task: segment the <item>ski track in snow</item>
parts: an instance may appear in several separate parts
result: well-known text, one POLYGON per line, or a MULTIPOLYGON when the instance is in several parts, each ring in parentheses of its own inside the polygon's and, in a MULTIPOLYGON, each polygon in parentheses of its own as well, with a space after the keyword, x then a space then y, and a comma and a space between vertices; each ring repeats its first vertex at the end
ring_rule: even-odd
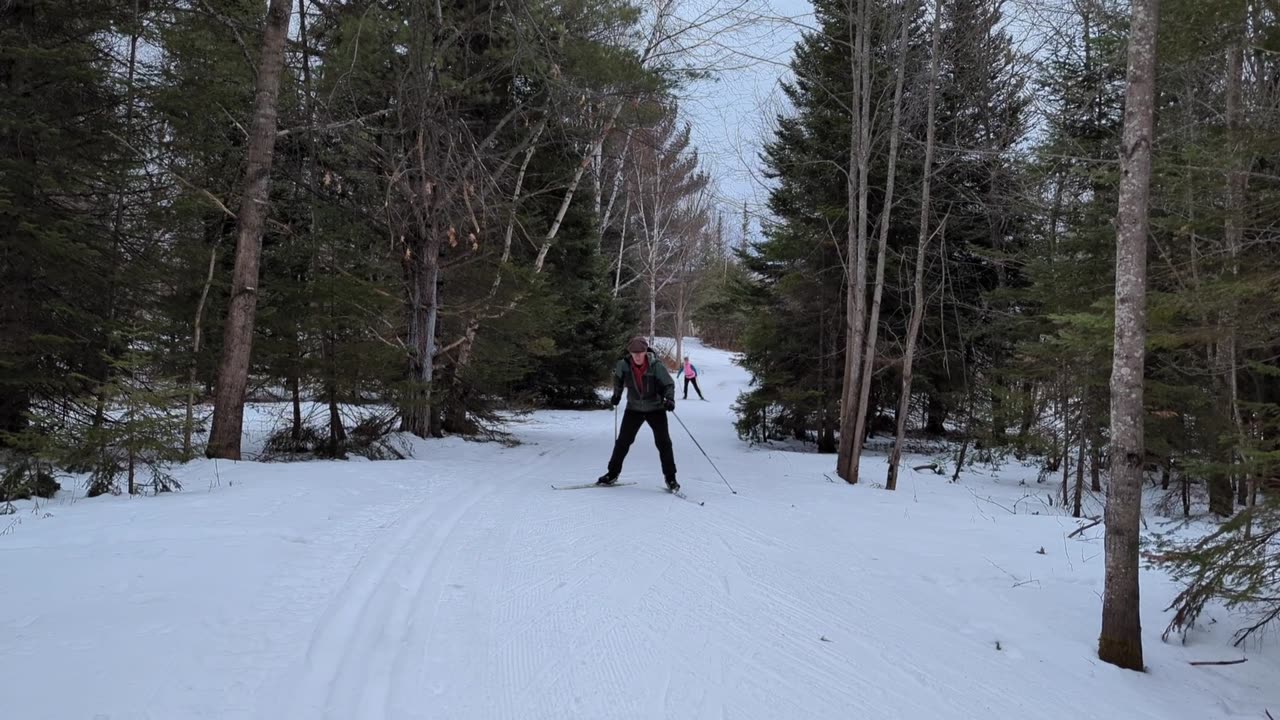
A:
MULTIPOLYGON (((689 342, 712 402, 679 402, 677 411, 741 494, 731 495, 677 422, 671 426, 684 490, 704 507, 664 495, 650 434, 639 435, 623 475, 637 486, 555 492, 549 485, 588 482, 602 471, 612 440, 612 413, 540 412, 514 429, 527 444, 508 449, 453 440, 418 443, 418 460, 379 463, 195 464, 183 470, 188 491, 170 497, 49 503, 0 540, 0 703, 5 718, 221 718, 273 720, 534 719, 1014 718, 1147 720, 1263 717, 1264 708, 1280 709, 1280 653, 1264 646, 1242 667, 1190 668, 1186 660, 1231 657, 1227 630, 1197 631, 1186 646, 1158 642, 1174 586, 1159 573, 1143 572, 1144 624, 1150 673, 1135 675, 1100 664, 1094 654, 1101 583, 1101 528, 1064 543, 1070 518, 1007 514, 970 493, 1007 505, 1052 486, 1034 486, 1035 469, 1009 468, 992 477, 968 472, 960 486, 907 470, 900 493, 828 482, 831 457, 747 447, 734 436, 730 406, 747 379, 726 354, 689 342), (226 484, 200 490, 214 476, 226 484)), ((883 477, 884 457, 869 452, 862 473, 870 480, 883 477)))

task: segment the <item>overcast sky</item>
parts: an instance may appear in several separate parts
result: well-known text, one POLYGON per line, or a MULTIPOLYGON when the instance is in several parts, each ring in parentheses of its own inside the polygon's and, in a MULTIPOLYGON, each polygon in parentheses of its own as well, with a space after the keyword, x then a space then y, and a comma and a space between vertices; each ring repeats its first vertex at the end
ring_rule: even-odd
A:
MULTIPOLYGON (((790 73, 787 65, 802 28, 812 24, 812 7, 808 0, 732 0, 733 6, 746 1, 732 31, 722 33, 700 50, 717 69, 713 79, 700 81, 681 93, 681 107, 686 119, 692 124, 693 138, 707 170, 714 176, 735 240, 744 201, 758 214, 767 195, 760 173, 759 151, 782 104, 779 81, 790 73)), ((684 18, 695 17, 713 7, 728 8, 724 0, 701 0, 705 6, 690 5, 681 11, 684 18)))

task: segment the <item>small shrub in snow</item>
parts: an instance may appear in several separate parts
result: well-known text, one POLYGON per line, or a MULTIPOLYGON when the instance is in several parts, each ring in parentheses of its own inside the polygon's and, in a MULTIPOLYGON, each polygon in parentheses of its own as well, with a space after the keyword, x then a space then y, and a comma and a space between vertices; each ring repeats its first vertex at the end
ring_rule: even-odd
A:
POLYGON ((56 480, 51 467, 31 457, 15 457, 4 468, 3 475, 0 475, 0 502, 29 499, 33 496, 48 499, 53 497, 61 488, 60 483, 56 480))

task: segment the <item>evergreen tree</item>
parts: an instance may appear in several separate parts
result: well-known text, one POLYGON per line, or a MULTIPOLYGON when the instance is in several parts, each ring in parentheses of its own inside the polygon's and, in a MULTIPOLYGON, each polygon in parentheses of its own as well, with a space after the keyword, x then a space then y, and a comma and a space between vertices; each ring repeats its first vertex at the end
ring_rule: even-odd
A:
POLYGON ((32 416, 47 413, 56 405, 65 418, 69 409, 74 422, 92 422, 93 403, 67 408, 109 375, 108 349, 115 326, 108 298, 118 273, 120 230, 118 192, 136 161, 120 141, 123 125, 124 89, 112 81, 113 70, 105 44, 123 20, 116 12, 117 4, 94 2, 76 5, 21 0, 0 6, 0 94, 6 99, 0 108, 0 448, 15 444, 14 434, 28 429, 32 416))

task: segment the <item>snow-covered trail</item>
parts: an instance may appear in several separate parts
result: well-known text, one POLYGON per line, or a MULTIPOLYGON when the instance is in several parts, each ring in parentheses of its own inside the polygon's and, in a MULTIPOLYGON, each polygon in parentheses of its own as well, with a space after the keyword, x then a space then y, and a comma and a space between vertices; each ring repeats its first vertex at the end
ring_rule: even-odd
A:
MULTIPOLYGON (((612 443, 613 413, 538 413, 515 430, 525 445, 508 449, 453 440, 421 444, 415 461, 377 463, 197 464, 185 470, 186 492, 163 498, 116 498, 45 505, 0 539, 0 705, 6 718, 518 719, 747 718, 1257 718, 1280 708, 1277 653, 1266 647, 1243 666, 1191 668, 1186 660, 1234 658, 1223 633, 1193 635, 1187 647, 1158 641, 1172 585, 1156 572, 1143 575, 1149 673, 1139 675, 1100 664, 1094 656, 1102 573, 1101 543, 1095 530, 1067 541, 1071 519, 1036 514, 1019 480, 1035 471, 1017 467, 951 485, 934 475, 907 474, 898 493, 828 481, 831 457, 748 448, 734 436, 730 406, 747 379, 727 355, 690 343, 708 402, 679 402, 677 412, 740 493, 732 496, 678 423, 671 423, 681 482, 702 507, 665 494, 649 430, 642 430, 623 475, 637 486, 555 492, 550 484, 589 482, 601 473, 612 443)), ((864 459, 865 478, 883 478, 884 458, 873 454, 864 459)))

